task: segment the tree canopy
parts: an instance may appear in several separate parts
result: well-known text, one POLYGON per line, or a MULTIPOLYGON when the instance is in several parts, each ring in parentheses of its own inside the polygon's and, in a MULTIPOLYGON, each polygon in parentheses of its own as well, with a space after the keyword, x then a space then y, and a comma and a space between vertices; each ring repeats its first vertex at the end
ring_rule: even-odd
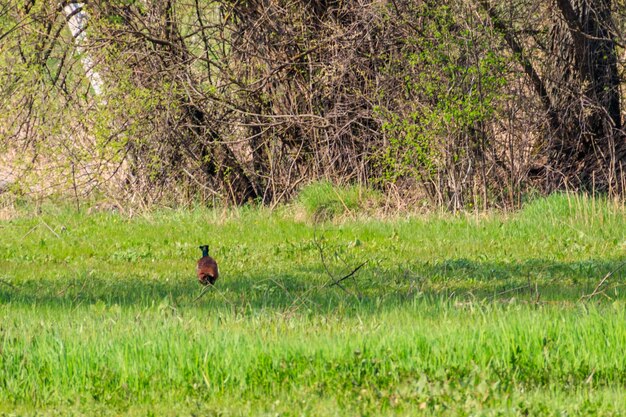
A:
POLYGON ((589 190, 624 196, 626 144, 623 128, 624 27, 626 4, 604 0, 521 0, 498 2, 491 0, 273 0, 207 0, 48 2, 33 0, 7 0, 0 5, 0 180, 18 193, 43 195, 58 193, 80 198, 95 193, 117 200, 147 204, 162 201, 278 202, 290 197, 305 183, 320 179, 374 186, 405 202, 420 199, 453 210, 475 207, 516 206, 528 191, 589 190))

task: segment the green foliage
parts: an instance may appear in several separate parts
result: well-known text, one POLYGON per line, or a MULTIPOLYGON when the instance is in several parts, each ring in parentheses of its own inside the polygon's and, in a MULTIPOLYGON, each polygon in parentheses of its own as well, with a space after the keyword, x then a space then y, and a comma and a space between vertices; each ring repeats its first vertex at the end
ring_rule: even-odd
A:
POLYGON ((356 185, 341 186, 335 185, 328 181, 318 181, 310 184, 302 188, 297 197, 297 202, 303 206, 308 216, 315 221, 320 220, 329 220, 335 217, 360 211, 376 202, 376 200, 380 197, 378 193, 371 189, 356 185))
POLYGON ((380 180, 393 182, 402 177, 412 177, 418 180, 432 180, 436 172, 446 169, 445 158, 452 158, 454 162, 467 157, 471 147, 479 147, 481 126, 494 117, 497 105, 503 96, 503 88, 506 83, 506 60, 491 49, 491 40, 483 33, 477 32, 461 13, 450 6, 422 3, 415 11, 425 26, 406 40, 402 61, 383 69, 393 75, 398 68, 404 90, 403 100, 390 106, 378 106, 375 110, 382 121, 382 130, 388 142, 379 157, 378 162, 384 173, 380 180))
POLYGON ((205 209, 154 212, 130 219, 113 212, 77 213, 69 208, 41 205, 38 216, 22 204, 12 219, 0 221, 0 350, 0 414, 35 415, 416 415, 511 415, 624 415, 626 408, 621 392, 626 378, 625 270, 615 272, 603 289, 603 295, 588 302, 577 301, 580 295, 591 293, 599 280, 624 262, 626 218, 623 206, 583 196, 558 195, 533 202, 518 214, 349 221, 315 226, 295 221, 289 207, 271 213, 264 209, 240 208, 227 214, 205 209), (221 268, 222 280, 202 297, 193 272, 199 243, 208 243, 221 268), (345 292, 336 287, 324 287, 330 279, 320 261, 319 246, 325 251, 328 270, 341 277, 361 262, 369 261, 352 279, 344 281, 345 292))

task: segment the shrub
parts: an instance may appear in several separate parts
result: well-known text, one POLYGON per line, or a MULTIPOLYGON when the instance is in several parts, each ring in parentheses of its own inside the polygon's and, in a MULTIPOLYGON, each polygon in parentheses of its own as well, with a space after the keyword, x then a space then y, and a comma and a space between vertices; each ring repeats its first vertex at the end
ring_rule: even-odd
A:
POLYGON ((297 202, 303 207, 308 217, 315 221, 323 221, 330 220, 340 215, 353 214, 354 212, 363 210, 377 201, 379 197, 379 193, 373 190, 357 185, 335 185, 328 181, 318 181, 310 184, 302 188, 297 198, 297 202))

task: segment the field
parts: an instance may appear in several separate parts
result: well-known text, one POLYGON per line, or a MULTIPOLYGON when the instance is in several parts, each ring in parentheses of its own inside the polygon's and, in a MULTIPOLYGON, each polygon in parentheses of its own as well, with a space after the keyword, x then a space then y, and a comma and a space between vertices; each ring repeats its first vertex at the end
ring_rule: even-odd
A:
POLYGON ((530 202, 520 212, 454 216, 439 214, 382 219, 351 215, 317 224, 294 215, 295 205, 271 211, 254 207, 228 211, 204 209, 164 210, 131 218, 110 212, 78 213, 69 207, 43 206, 38 213, 25 207, 0 222, 0 416, 40 415, 219 416, 358 416, 413 415, 469 416, 548 415, 626 415, 626 268, 626 213, 622 205, 578 196, 555 196, 530 202), (202 293, 193 270, 202 243, 209 244, 223 274, 215 288, 202 293), (330 285, 364 264, 360 269, 337 285, 330 285))

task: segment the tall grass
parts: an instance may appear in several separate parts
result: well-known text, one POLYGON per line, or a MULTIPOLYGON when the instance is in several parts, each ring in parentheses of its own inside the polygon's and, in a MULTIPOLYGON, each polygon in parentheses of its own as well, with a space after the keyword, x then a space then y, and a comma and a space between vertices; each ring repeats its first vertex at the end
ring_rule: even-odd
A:
POLYGON ((316 221, 330 220, 344 215, 348 215, 363 211, 370 206, 374 205, 381 199, 381 195, 372 189, 355 185, 343 186, 338 186, 326 181, 320 181, 305 186, 300 192, 298 196, 297 201, 304 209, 309 219, 316 221))
POLYGON ((130 219, 114 213, 77 214, 70 209, 45 208, 40 215, 18 215, 0 225, 0 415, 305 415, 623 415, 626 403, 621 394, 626 382, 624 271, 618 269, 626 259, 626 222, 622 206, 579 196, 556 196, 533 202, 518 214, 367 220, 314 224, 293 220, 291 207, 271 213, 260 209, 244 209, 228 214, 203 209, 158 212, 130 219), (201 295, 193 273, 200 243, 208 243, 223 272, 217 287, 201 295), (339 287, 327 285, 366 261, 366 266, 339 287), (591 293, 606 274, 610 275, 592 299, 580 297, 591 293))

